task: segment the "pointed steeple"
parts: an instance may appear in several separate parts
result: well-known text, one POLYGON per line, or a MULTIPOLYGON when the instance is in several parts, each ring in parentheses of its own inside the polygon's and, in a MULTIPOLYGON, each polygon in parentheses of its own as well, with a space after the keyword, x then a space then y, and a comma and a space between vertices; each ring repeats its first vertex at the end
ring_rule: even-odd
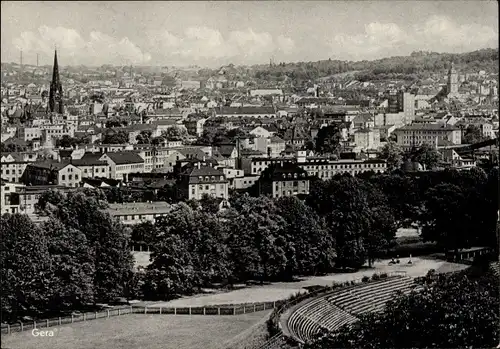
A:
POLYGON ((52 79, 52 83, 59 83, 59 78, 58 63, 57 54, 57 50, 55 50, 54 60, 53 69, 52 79))
POLYGON ((50 85, 49 100, 49 108, 50 112, 55 112, 63 115, 63 101, 62 97, 63 95, 62 85, 60 81, 58 66, 57 54, 57 50, 55 50, 53 70, 52 80, 50 85))

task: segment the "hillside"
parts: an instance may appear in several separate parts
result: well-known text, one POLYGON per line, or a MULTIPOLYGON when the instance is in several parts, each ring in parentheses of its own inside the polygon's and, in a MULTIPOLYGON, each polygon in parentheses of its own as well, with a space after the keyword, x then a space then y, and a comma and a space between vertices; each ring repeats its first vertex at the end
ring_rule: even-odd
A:
POLYGON ((371 61, 362 61, 354 62, 350 61, 328 60, 313 62, 281 63, 275 66, 254 66, 252 70, 255 77, 259 79, 272 79, 282 81, 288 77, 294 80, 313 80, 326 77, 333 81, 343 78, 340 74, 350 72, 357 80, 365 81, 393 79, 412 80, 427 78, 436 73, 442 73, 448 69, 450 62, 454 62, 458 72, 477 72, 481 70, 491 73, 498 73, 498 64, 499 58, 498 49, 483 49, 477 51, 459 54, 427 52, 415 52, 408 56, 401 56, 385 58, 371 61))

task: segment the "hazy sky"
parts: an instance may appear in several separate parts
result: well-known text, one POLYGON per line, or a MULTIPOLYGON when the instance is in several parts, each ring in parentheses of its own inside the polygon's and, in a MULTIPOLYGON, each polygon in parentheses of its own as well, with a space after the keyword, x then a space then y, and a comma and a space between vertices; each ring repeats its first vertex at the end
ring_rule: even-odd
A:
POLYGON ((488 47, 498 48, 498 5, 496 1, 412 1, 312 1, 208 2, 51 2, 47 1, 35 2, 1 1, 1 62, 19 61, 19 53, 22 48, 25 63, 35 64, 37 52, 41 64, 52 64, 54 45, 57 45, 60 65, 144 64, 151 65, 186 65, 215 66, 228 63, 241 64, 267 63, 272 56, 275 61, 302 61, 328 59, 359 60, 409 54, 416 50, 428 50, 442 52, 465 52, 488 47))

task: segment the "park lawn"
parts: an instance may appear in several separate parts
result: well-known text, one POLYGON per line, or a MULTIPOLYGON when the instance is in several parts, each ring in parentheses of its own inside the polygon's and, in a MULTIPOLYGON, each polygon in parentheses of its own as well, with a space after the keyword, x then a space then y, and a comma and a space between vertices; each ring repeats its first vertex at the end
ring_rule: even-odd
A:
POLYGON ((214 349, 223 347, 232 342, 234 338, 269 315, 270 311, 233 316, 173 315, 151 315, 133 314, 113 317, 108 319, 99 319, 57 327, 47 328, 54 331, 54 337, 34 337, 30 331, 8 335, 2 335, 2 348, 18 349, 148 349, 214 349))

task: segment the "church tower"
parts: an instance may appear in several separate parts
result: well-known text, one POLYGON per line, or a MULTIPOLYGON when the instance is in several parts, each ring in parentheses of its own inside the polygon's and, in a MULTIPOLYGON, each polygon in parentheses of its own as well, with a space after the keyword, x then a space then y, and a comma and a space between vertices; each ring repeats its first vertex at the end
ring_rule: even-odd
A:
POLYGON ((49 108, 50 112, 55 112, 63 115, 63 97, 62 99, 63 93, 62 86, 60 81, 57 56, 57 51, 55 51, 53 70, 52 80, 50 85, 49 100, 49 108))
POLYGON ((448 74, 447 92, 449 96, 454 96, 458 95, 458 75, 455 69, 454 64, 452 61, 448 74))

